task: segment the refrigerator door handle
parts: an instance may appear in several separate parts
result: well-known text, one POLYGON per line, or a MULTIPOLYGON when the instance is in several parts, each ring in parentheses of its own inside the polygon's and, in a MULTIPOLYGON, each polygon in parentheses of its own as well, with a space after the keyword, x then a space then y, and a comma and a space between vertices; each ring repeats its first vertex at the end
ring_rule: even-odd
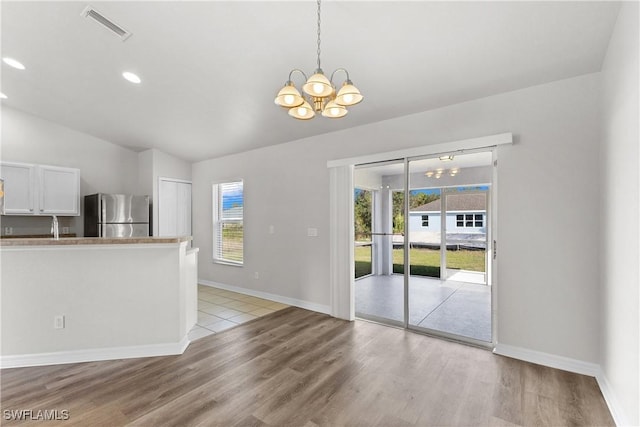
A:
POLYGON ((101 228, 103 223, 105 222, 106 214, 106 204, 104 199, 104 195, 100 194, 98 199, 99 207, 99 217, 98 221, 100 225, 99 229, 100 228, 101 228))

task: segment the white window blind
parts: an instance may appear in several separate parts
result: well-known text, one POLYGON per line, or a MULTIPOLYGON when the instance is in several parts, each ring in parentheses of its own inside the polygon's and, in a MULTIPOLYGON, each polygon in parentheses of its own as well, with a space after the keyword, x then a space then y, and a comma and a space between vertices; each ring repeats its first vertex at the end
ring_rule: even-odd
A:
POLYGON ((243 214, 244 206, 243 181, 235 181, 233 182, 215 184, 213 187, 213 235, 213 243, 214 249, 213 254, 214 260, 228 263, 243 264, 243 214))

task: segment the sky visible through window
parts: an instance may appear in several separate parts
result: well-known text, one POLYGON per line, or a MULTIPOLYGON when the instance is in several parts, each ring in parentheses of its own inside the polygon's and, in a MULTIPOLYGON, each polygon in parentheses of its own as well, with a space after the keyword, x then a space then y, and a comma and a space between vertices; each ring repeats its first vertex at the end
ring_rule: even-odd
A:
POLYGON ((230 185, 224 187, 222 193, 222 202, 223 210, 227 210, 234 207, 238 207, 243 206, 243 182, 237 182, 230 185))

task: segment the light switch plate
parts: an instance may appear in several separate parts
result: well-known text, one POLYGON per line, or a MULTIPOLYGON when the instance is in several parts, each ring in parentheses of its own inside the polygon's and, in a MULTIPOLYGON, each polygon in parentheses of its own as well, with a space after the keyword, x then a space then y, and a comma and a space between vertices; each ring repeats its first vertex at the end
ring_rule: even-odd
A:
POLYGON ((63 315, 59 315, 54 317, 54 328, 57 329, 61 329, 65 328, 65 316, 63 315))
POLYGON ((308 228, 308 234, 307 232, 308 237, 317 237, 318 235, 318 229, 316 228, 308 228))

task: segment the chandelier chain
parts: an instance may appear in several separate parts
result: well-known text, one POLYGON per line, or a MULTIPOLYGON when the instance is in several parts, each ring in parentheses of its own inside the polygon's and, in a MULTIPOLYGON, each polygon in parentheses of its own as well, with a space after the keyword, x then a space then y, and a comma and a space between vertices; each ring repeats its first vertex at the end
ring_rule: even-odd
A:
POLYGON ((321 0, 317 0, 317 68, 321 70, 321 63, 320 59, 321 49, 321 0))

